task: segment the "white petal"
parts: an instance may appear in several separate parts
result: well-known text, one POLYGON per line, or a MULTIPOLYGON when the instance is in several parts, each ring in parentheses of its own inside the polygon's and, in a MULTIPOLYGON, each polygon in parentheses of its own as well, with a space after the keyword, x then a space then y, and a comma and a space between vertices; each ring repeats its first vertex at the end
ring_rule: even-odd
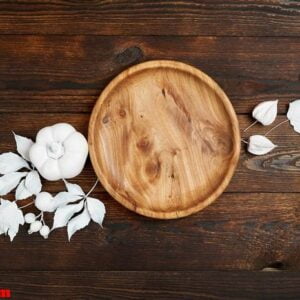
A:
POLYGON ((57 228, 64 227, 68 222, 73 215, 78 212, 83 208, 84 201, 82 201, 77 204, 66 205, 58 208, 55 213, 54 217, 54 221, 53 225, 52 230, 57 228))
POLYGON ((68 182, 65 180, 64 181, 68 192, 74 195, 77 195, 84 196, 85 194, 81 187, 77 184, 73 184, 68 182))
POLYGON ((41 145, 46 146, 50 143, 54 142, 53 134, 51 126, 47 126, 49 127, 45 127, 39 130, 36 137, 36 143, 41 145))
POLYGON ((28 164, 23 158, 16 154, 11 152, 7 152, 0 155, 0 174, 5 174, 17 171, 23 168, 28 168, 29 170, 29 166, 28 164))
POLYGON ((68 138, 71 134, 75 132, 75 128, 71 125, 67 123, 57 123, 51 127, 53 135, 54 140, 58 142, 64 142, 64 140, 68 138))
POLYGON ((254 135, 249 138, 248 148, 248 152, 249 152, 256 155, 263 155, 273 150, 277 146, 270 141, 269 139, 264 136, 260 135, 254 135))
POLYGON ((62 178, 69 179, 73 178, 79 175, 82 171, 84 167, 86 159, 86 157, 85 153, 74 153, 66 152, 65 155, 58 160, 59 167, 61 171, 62 177, 62 178))
POLYGON ((30 171, 26 177, 25 182, 25 184, 26 188, 33 194, 37 195, 41 191, 42 187, 42 186, 41 182, 40 177, 37 171, 30 171))
POLYGON ((106 212, 104 204, 99 200, 94 198, 88 197, 87 200, 87 205, 88 211, 93 221, 97 223, 101 226, 106 212))
POLYGON ((287 117, 290 121, 291 125, 293 126, 295 131, 299 133, 300 133, 300 99, 294 101, 289 104, 289 108, 287 113, 287 117))
POLYGON ((25 179, 23 179, 19 184, 16 190, 15 196, 16 198, 16 200, 22 200, 27 198, 31 196, 32 196, 33 193, 28 190, 25 185, 25 179))
POLYGON ((26 137, 21 136, 16 134, 13 132, 17 147, 17 150, 19 154, 21 154, 22 157, 28 161, 30 161, 29 152, 30 149, 33 144, 34 144, 32 140, 26 137))
POLYGON ((46 146, 35 143, 30 149, 29 154, 30 160, 34 166, 38 169, 42 167, 49 158, 47 153, 46 146))
POLYGON ((64 142, 64 147, 68 150, 66 151, 70 151, 73 153, 85 153, 86 156, 88 152, 88 144, 86 139, 84 135, 77 131, 76 131, 67 138, 64 142))
POLYGON ((65 149, 65 155, 59 159, 59 164, 63 179, 64 178, 72 178, 80 174, 85 164, 88 154, 88 144, 86 138, 82 134, 78 132, 74 132, 65 140, 63 144, 65 149))
POLYGON ((277 114, 277 110, 278 100, 273 100, 275 101, 266 101, 259 104, 255 107, 252 113, 253 118, 254 118, 262 124, 265 125, 270 125, 276 118, 277 114))
POLYGON ((53 158, 48 158, 48 159, 39 170, 39 172, 43 178, 44 177, 47 180, 51 181, 55 181, 63 178, 58 164, 58 160, 52 159, 53 158))
POLYGON ((60 192, 53 198, 54 206, 54 207, 58 207, 66 205, 66 204, 74 202, 83 198, 82 197, 81 195, 75 195, 71 193, 67 192, 60 192))
POLYGON ((13 190, 18 184, 21 178, 25 176, 28 173, 26 172, 11 172, 13 173, 6 174, 1 177, 0 178, 0 195, 5 195, 13 190))
POLYGON ((67 229, 68 233, 68 237, 69 241, 74 233, 79 230, 82 229, 88 225, 90 221, 90 216, 86 207, 85 208, 82 213, 75 217, 68 223, 68 227, 67 229))

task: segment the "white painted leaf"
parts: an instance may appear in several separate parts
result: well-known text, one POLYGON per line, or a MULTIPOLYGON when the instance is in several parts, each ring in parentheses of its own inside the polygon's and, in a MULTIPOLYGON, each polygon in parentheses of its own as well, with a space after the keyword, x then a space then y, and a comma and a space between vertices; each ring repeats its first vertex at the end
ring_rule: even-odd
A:
POLYGON ((23 168, 25 168, 29 169, 29 165, 28 164, 23 158, 16 154, 12 152, 8 152, 0 155, 0 174, 6 174, 17 171, 23 168))
POLYGON ((74 233, 79 230, 82 229, 88 225, 91 219, 91 218, 88 212, 87 207, 85 207, 82 213, 70 220, 70 221, 68 224, 67 230, 68 232, 68 236, 69 242, 74 233))
POLYGON ((17 150, 19 154, 21 154, 22 157, 28 161, 30 161, 29 155, 29 151, 32 145, 34 144, 32 140, 26 137, 21 136, 16 134, 13 132, 17 147, 17 150))
POLYGON ((15 195, 16 200, 22 200, 27 198, 33 195, 33 193, 28 190, 25 185, 25 179, 23 179, 19 184, 16 190, 15 195))
POLYGON ((67 205, 57 208, 56 212, 55 212, 53 225, 52 230, 54 230, 54 229, 66 226, 66 225, 72 216, 76 213, 80 211, 83 207, 84 201, 82 201, 77 204, 73 204, 67 205))
POLYGON ((294 101, 289 104, 289 108, 287 113, 287 117, 290 121, 290 123, 293 127, 296 132, 300 133, 300 99, 294 101))
POLYGON ((97 223, 101 226, 102 226, 103 220, 106 212, 104 204, 99 200, 94 198, 88 197, 87 200, 87 205, 88 211, 93 221, 97 223))
POLYGON ((74 195, 84 196, 85 194, 81 187, 77 184, 73 184, 68 182, 65 180, 64 181, 68 192, 74 195))
POLYGON ((28 173, 26 172, 13 172, 4 175, 0 177, 0 196, 8 194, 10 192, 17 186, 21 179, 23 177, 28 173))
POLYGON ((25 182, 26 189, 27 188, 31 193, 36 195, 41 192, 42 186, 41 182, 40 177, 37 171, 31 171, 31 173, 30 171, 26 177, 25 182))
POLYGON ((65 192, 60 192, 55 196, 53 200, 54 202, 54 206, 57 207, 63 206, 69 203, 70 203, 74 202, 83 198, 82 196, 71 194, 73 193, 65 192))
POLYGON ((274 149, 278 145, 273 144, 269 139, 264 136, 260 135, 254 135, 249 138, 248 148, 248 152, 249 152, 256 155, 262 155, 266 154, 274 149))
POLYGON ((278 100, 273 100, 275 101, 265 101, 257 105, 254 109, 252 113, 253 118, 255 119, 262 124, 266 126, 267 125, 271 125, 269 124, 273 123, 276 118, 277 114, 277 110, 278 100))
POLYGON ((18 207, 15 202, 3 199, 0 199, 0 234, 8 234, 11 242, 19 231, 19 225, 23 225, 24 223, 24 218, 23 213, 18 207))

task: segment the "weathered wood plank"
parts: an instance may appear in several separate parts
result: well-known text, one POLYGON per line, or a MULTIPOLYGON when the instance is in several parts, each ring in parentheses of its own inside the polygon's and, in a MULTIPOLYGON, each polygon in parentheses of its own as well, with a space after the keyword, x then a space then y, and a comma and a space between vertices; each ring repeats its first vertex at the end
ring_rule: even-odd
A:
MULTIPOLYGON (((268 154, 257 157, 245 152, 245 144, 242 148, 242 151, 238 167, 232 180, 227 189, 228 192, 300 192, 300 184, 299 186, 300 174, 299 160, 300 158, 300 147, 299 149, 300 136, 292 129, 287 122, 270 134, 271 141, 280 146, 268 154)), ((49 126, 58 122, 69 122, 87 136, 87 131, 89 118, 89 114, 63 114, 65 113, 47 114, 16 113, 6 114, 4 113, 0 115, 0 134, 1 138, 0 153, 15 150, 14 141, 11 131, 12 130, 19 134, 34 138, 38 130, 45 126, 49 126)), ((94 184, 95 176, 91 164, 88 162, 87 166, 82 173, 76 179, 80 184, 88 189, 94 184)), ((264 134, 271 126, 266 128, 258 124, 256 127, 250 129, 248 133, 242 134, 245 138, 252 134, 264 134)), ((252 120, 248 116, 239 115, 240 128, 246 128, 252 120)), ((48 184, 49 191, 57 191, 60 187, 60 183, 54 183, 48 184)), ((285 118, 281 115, 277 121, 278 123, 285 118)))
POLYGON ((300 274, 296 272, 221 272, 216 271, 194 272, 188 271, 180 272, 77 272, 32 272, 1 272, 0 285, 11 289, 11 295, 13 299, 88 299, 206 299, 275 299, 297 299, 300 295, 300 274))
POLYGON ((144 61, 155 59, 175 59, 194 65, 210 75, 220 84, 232 101, 237 113, 249 113, 254 106, 261 101, 268 99, 280 99, 279 113, 286 112, 287 103, 292 99, 298 98, 300 93, 299 75, 300 65, 299 57, 300 49, 300 38, 244 38, 212 37, 116 37, 94 36, 39 36, 1 35, 0 40, 0 112, 90 112, 99 94, 112 78, 131 65, 144 61))
MULTIPOLYGON (((76 233, 69 244, 65 227, 54 231, 46 242, 38 234, 34 234, 29 237, 26 232, 28 225, 23 226, 12 244, 5 236, 0 236, 0 243, 1 253, 0 262, 2 271, 7 270, 127 270, 261 270, 268 267, 291 270, 299 270, 300 264, 299 244, 300 240, 299 194, 291 193, 287 194, 269 193, 241 193, 237 194, 225 193, 214 203, 201 212, 186 218, 166 221, 149 219, 133 213, 124 208, 105 193, 100 193, 98 187, 93 196, 102 199, 108 209, 103 230, 97 224, 90 224, 88 228, 76 233)), ((52 218, 47 214, 47 223, 51 224, 52 218)))
POLYGON ((178 1, 169 1, 165 0, 155 1, 144 0, 140 1, 108 1, 98 0, 86 2, 51 0, 39 2, 29 0, 15 2, 1 1, 0 10, 0 33, 23 34, 33 33, 38 34, 77 34, 128 35, 215 35, 244 36, 248 35, 255 36, 299 36, 300 30, 300 6, 297 1, 263 0, 246 1, 240 0, 230 1, 210 0, 194 1, 190 0, 178 1))

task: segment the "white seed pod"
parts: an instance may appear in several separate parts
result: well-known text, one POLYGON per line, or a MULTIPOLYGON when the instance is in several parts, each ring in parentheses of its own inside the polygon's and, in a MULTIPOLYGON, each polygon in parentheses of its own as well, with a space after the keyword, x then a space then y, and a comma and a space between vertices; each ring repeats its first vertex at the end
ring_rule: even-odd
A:
POLYGON ((55 210, 53 198, 51 194, 47 192, 40 192, 36 197, 35 201, 35 205, 40 211, 47 212, 52 212, 55 210))
POLYGON ((40 230, 40 232, 39 230, 41 236, 43 236, 46 240, 48 237, 50 232, 50 228, 46 225, 43 225, 40 230))
POLYGON ((42 227, 42 222, 40 221, 33 221, 35 222, 31 223, 30 228, 28 232, 30 234, 36 232, 38 232, 42 227))
POLYGON ((255 155, 263 155, 268 153, 274 149, 278 145, 273 144, 269 139, 264 136, 260 135, 254 135, 249 138, 248 148, 247 151, 255 155))
POLYGON ((277 114, 277 110, 278 100, 273 100, 275 101, 265 101, 257 105, 254 109, 252 113, 253 118, 255 119, 263 125, 265 126, 269 125, 275 121, 277 114))
POLYGON ((25 222, 29 224, 33 223, 35 221, 36 217, 34 213, 28 213, 23 217, 25 218, 25 222))
POLYGON ((289 103, 289 108, 287 113, 287 117, 289 120, 294 129, 297 133, 300 133, 300 99, 294 101, 289 103))

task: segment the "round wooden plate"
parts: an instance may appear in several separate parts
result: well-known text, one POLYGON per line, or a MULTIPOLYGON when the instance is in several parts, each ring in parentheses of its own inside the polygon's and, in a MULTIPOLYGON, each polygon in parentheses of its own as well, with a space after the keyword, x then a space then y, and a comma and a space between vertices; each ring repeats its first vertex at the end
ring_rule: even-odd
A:
POLYGON ((134 66, 123 72, 110 83, 101 94, 92 112, 89 128, 89 143, 91 160, 96 173, 105 189, 119 202, 129 209, 145 216, 163 219, 180 218, 199 211, 211 203, 224 191, 232 176, 238 161, 240 149, 240 137, 237 117, 229 100, 220 87, 208 76, 194 67, 176 61, 151 61, 134 66))

